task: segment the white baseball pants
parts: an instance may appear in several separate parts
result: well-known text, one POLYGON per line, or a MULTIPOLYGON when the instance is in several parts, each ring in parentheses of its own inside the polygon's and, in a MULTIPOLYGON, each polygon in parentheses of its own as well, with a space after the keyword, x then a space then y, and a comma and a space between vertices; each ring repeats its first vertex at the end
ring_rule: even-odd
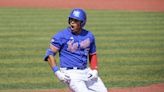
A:
POLYGON ((107 89, 99 76, 98 79, 92 80, 89 81, 87 77, 88 71, 89 73, 90 68, 88 68, 83 70, 79 70, 75 69, 68 70, 61 68, 61 70, 60 68, 61 72, 65 73, 70 76, 71 80, 69 84, 67 84, 72 91, 75 92, 108 92, 107 89))

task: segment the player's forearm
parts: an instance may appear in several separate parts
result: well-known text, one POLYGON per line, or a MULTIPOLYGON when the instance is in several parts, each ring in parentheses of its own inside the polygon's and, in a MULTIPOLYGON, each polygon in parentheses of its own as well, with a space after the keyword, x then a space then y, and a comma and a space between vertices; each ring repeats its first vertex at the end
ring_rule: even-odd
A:
POLYGON ((55 57, 51 55, 49 55, 48 62, 51 68, 57 66, 55 57))
POLYGON ((58 71, 58 67, 56 63, 56 60, 54 56, 50 55, 48 58, 48 62, 50 66, 54 73, 56 73, 58 71))
POLYGON ((47 49, 46 54, 44 58, 44 61, 48 61, 48 62, 50 66, 54 72, 55 73, 58 69, 56 62, 56 61, 55 57, 58 50, 59 49, 54 48, 54 46, 50 45, 50 48, 47 49))

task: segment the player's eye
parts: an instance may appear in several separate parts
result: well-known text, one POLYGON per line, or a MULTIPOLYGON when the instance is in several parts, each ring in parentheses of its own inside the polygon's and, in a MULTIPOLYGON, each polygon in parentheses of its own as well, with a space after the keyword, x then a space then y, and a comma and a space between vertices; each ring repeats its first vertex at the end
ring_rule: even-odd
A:
POLYGON ((78 22, 82 22, 81 21, 73 18, 70 18, 69 21, 72 22, 72 21, 76 23, 78 22))

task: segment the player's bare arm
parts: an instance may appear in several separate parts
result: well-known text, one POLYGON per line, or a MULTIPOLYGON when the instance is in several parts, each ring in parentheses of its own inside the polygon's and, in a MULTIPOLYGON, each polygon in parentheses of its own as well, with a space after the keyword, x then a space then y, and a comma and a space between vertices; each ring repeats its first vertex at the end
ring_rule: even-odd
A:
POLYGON ((57 78, 61 81, 65 83, 69 83, 70 79, 69 76, 68 76, 60 71, 58 68, 55 57, 57 52, 58 52, 58 49, 54 47, 54 46, 50 44, 50 48, 48 49, 47 50, 46 55, 44 59, 45 59, 46 62, 47 60, 51 68, 55 74, 57 78))
MULTIPOLYGON (((55 56, 51 55, 49 55, 48 58, 48 62, 51 68, 55 67, 56 65, 57 67, 56 60, 55 56)), ((50 44, 50 49, 51 49, 53 53, 57 53, 58 51, 59 50, 55 48, 51 45, 50 44)))
POLYGON ((56 65, 57 67, 56 62, 55 56, 54 58, 51 54, 48 58, 48 62, 51 68, 55 67, 56 65))

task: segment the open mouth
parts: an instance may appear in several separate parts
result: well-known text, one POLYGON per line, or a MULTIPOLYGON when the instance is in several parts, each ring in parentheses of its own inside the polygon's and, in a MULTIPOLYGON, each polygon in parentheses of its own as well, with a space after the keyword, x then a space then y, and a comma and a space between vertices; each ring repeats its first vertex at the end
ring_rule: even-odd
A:
POLYGON ((72 30, 75 30, 75 27, 76 26, 72 25, 70 26, 72 30))
POLYGON ((73 28, 75 27, 71 25, 72 30, 73 28))

